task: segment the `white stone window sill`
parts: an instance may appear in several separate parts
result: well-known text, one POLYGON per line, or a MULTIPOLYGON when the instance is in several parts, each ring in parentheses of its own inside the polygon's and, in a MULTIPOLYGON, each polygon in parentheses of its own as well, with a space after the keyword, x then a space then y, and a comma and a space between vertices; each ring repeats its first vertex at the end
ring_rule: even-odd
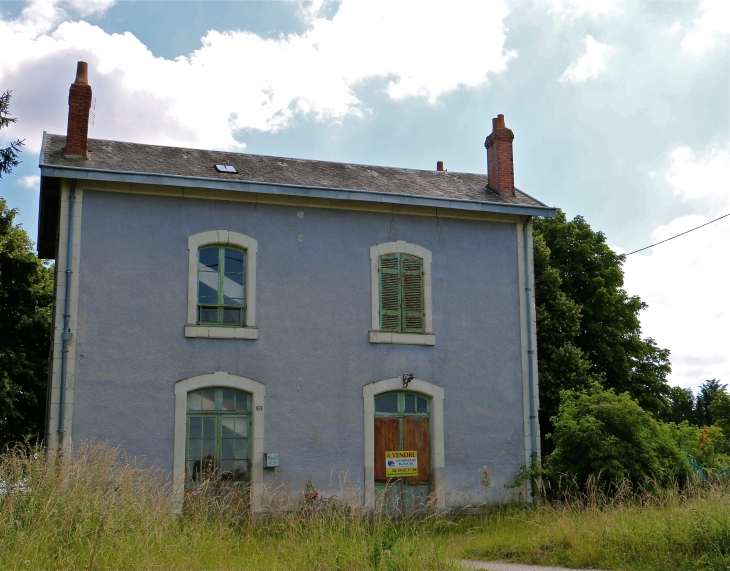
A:
POLYGON ((373 343, 399 344, 406 345, 416 345, 435 346, 435 333, 401 333, 382 331, 370 331, 370 342, 373 343))
POLYGON ((258 327, 225 327, 213 326, 191 325, 185 325, 184 334, 186 338, 232 339, 243 340, 254 340, 258 339, 258 327))

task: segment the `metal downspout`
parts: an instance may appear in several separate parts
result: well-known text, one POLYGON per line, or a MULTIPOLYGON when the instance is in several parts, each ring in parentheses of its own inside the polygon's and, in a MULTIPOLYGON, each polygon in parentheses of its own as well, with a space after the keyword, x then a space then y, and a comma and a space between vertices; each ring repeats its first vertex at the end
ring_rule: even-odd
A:
POLYGON ((65 293, 62 338, 60 393, 58 431, 58 445, 62 450, 63 446, 65 427, 65 407, 66 379, 68 364, 68 345, 72 335, 70 328, 70 306, 71 288, 73 240, 75 192, 77 180, 72 178, 69 195, 69 199, 66 266, 65 275, 65 293))
MULTIPOLYGON (((523 226, 524 241, 523 239, 525 272, 525 294, 527 314, 528 358, 529 392, 530 420, 531 444, 531 468, 535 468, 538 462, 537 449, 537 420, 535 406, 534 351, 532 328, 532 290, 530 276, 529 252, 528 227, 533 217, 528 217, 523 226)), ((533 474, 531 481, 533 504, 537 501, 538 497, 537 482, 533 474)))

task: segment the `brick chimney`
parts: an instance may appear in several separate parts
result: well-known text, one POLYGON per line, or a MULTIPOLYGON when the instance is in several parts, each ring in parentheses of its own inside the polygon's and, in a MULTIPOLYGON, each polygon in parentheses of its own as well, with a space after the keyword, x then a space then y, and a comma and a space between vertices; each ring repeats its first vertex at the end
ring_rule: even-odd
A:
POLYGON ((493 132, 486 138, 485 145, 487 150, 488 176, 488 187, 501 195, 514 195, 513 139, 515 134, 505 126, 504 115, 500 114, 493 121, 493 132))
POLYGON ((88 63, 79 61, 77 65, 76 81, 70 86, 68 105, 69 109, 65 155, 70 156, 80 156, 88 159, 87 145, 89 116, 92 100, 92 90, 88 82, 88 63))

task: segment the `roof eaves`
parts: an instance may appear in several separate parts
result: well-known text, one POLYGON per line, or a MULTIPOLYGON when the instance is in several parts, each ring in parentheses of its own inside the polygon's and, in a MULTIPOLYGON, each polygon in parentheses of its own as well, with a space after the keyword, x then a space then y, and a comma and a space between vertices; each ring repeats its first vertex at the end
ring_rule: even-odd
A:
POLYGON ((117 182, 171 186, 183 186, 242 192, 303 196, 333 199, 391 203, 463 210, 523 215, 555 217, 557 210, 536 200, 541 206, 515 204, 402 194, 353 189, 309 186, 256 181, 228 180, 218 178, 189 176, 100 169, 72 166, 47 165, 43 162, 45 157, 41 154, 40 168, 43 176, 117 182))
POLYGON ((547 208, 551 208, 552 210, 556 210, 556 208, 550 207, 538 199, 537 199, 524 191, 515 187, 515 190, 517 190, 522 194, 527 197, 536 202, 540 205, 547 208))

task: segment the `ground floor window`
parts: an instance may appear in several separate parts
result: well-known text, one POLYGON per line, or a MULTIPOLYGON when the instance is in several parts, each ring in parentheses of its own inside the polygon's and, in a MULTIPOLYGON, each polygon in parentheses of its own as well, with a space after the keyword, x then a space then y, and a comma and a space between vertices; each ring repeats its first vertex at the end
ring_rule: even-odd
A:
POLYGON ((186 482, 192 485, 208 480, 224 482, 250 482, 250 471, 251 395, 245 392, 229 388, 212 388, 195 389, 187 394, 186 443, 186 482))

